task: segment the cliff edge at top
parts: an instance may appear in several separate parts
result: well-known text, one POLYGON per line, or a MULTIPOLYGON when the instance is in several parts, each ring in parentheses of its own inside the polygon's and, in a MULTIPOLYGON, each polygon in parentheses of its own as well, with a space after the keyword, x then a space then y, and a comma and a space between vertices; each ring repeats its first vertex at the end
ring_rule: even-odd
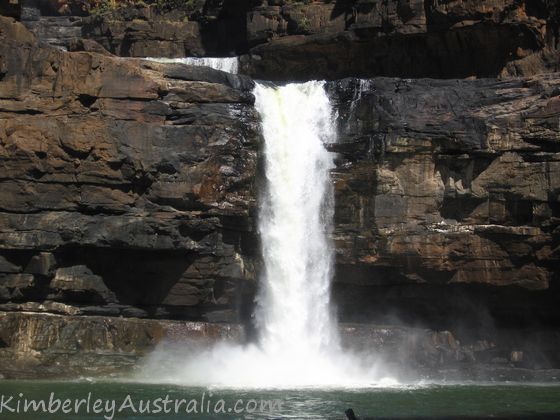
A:
POLYGON ((50 2, 46 0, 19 0, 23 6, 18 15, 32 29, 46 39, 62 39, 62 45, 77 35, 97 41, 112 53, 123 56, 241 56, 242 71, 255 78, 266 80, 301 80, 383 76, 413 78, 424 77, 437 78, 492 77, 528 76, 560 69, 558 55, 559 6, 552 0, 499 0, 485 1, 463 0, 445 1, 423 0, 325 0, 307 1, 205 0, 182 2, 163 0, 154 3, 130 1, 119 7, 110 7, 108 1, 95 2, 96 8, 86 7, 92 2, 73 0, 50 2))

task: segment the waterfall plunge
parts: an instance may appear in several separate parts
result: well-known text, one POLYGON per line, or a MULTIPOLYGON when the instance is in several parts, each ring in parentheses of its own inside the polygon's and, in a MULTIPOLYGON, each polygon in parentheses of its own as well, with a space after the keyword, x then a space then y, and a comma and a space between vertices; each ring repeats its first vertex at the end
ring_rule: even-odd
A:
POLYGON ((330 311, 330 285, 333 250, 328 235, 331 229, 333 212, 333 193, 329 171, 334 167, 331 154, 325 150, 324 143, 335 141, 335 130, 331 107, 321 82, 311 82, 303 84, 291 84, 278 88, 265 87, 259 84, 255 89, 256 107, 261 117, 265 145, 264 149, 267 187, 260 213, 259 224, 265 268, 256 315, 263 351, 271 355, 284 355, 291 352, 293 357, 305 359, 331 349, 338 349, 336 329, 330 311))
MULTIPOLYGON (((191 385, 251 388, 338 387, 362 387, 375 385, 376 371, 372 363, 343 351, 340 346, 336 323, 331 312, 330 291, 333 251, 329 235, 332 228, 333 206, 333 190, 329 172, 333 166, 332 155, 325 149, 324 144, 335 141, 335 118, 322 82, 313 81, 301 84, 290 84, 279 87, 268 87, 258 83, 255 89, 256 107, 261 117, 264 140, 266 187, 260 211, 259 225, 265 269, 260 284, 256 317, 259 334, 259 343, 246 346, 235 346, 225 342, 208 349, 195 351, 187 355, 182 348, 183 360, 173 366, 171 374, 158 374, 162 364, 169 360, 168 355, 155 352, 146 371, 158 382, 171 382, 191 385)), ((393 382, 381 381, 385 386, 393 382)))

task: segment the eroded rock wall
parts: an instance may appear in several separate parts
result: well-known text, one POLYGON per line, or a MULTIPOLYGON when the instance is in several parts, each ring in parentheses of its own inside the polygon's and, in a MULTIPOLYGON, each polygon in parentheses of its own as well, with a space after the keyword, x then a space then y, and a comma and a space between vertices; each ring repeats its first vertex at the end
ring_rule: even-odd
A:
MULTIPOLYGON (((155 365, 159 369, 157 374, 164 374, 169 367, 177 368, 191 351, 222 341, 241 345, 246 340, 245 331, 240 325, 99 316, 49 315, 25 312, 0 312, 0 373, 3 379, 75 379, 79 377, 106 377, 128 378, 132 376, 153 378, 155 365)), ((368 355, 375 354, 380 365, 400 378, 414 380, 420 377, 442 380, 504 380, 555 382, 559 371, 551 368, 549 355, 559 346, 560 334, 535 331, 525 331, 521 333, 529 344, 522 347, 509 336, 498 345, 496 336, 493 341, 484 339, 471 343, 462 343, 448 331, 432 331, 427 329, 402 326, 384 326, 364 324, 341 324, 340 331, 344 345, 368 355)))
POLYGON ((281 6, 262 6, 251 11, 248 17, 248 38, 262 42, 250 50, 245 71, 258 78, 281 80, 334 79, 346 77, 369 77, 378 76, 443 78, 524 76, 558 69, 558 56, 555 52, 558 45, 558 15, 553 2, 504 0, 488 1, 461 0, 440 2, 430 0, 400 1, 318 1, 305 5, 298 2, 287 2, 281 6))
POLYGON ((166 342, 207 344, 222 340, 233 342, 243 342, 243 331, 239 325, 129 318, 94 316, 48 315, 33 313, 0 312, 0 373, 3 378, 14 379, 57 378, 74 379, 85 376, 130 376, 138 372, 142 360, 160 343, 166 342))
MULTIPOLYGON (((87 19, 86 39, 71 43, 79 52, 67 53, 38 44, 49 36, 40 20, 34 25, 39 41, 17 22, 0 19, 0 310, 10 312, 3 319, 5 355, 18 354, 29 342, 25 373, 41 364, 47 376, 53 359, 40 337, 65 337, 77 328, 115 332, 101 348, 130 327, 138 349, 151 349, 157 342, 150 318, 249 323, 258 272, 258 243, 255 231, 258 171, 259 128, 248 77, 191 67, 120 58, 110 55, 242 55, 242 71, 256 77, 279 80, 332 79, 351 76, 435 77, 448 80, 387 78, 332 81, 327 85, 339 117, 339 143, 328 146, 339 155, 333 176, 336 188, 335 242, 337 253, 334 297, 341 320, 392 325, 370 332, 353 326, 368 337, 363 346, 390 353, 405 348, 398 362, 413 358, 426 368, 453 363, 469 366, 482 362, 538 368, 560 367, 558 344, 560 178, 558 50, 558 10, 552 1, 502 1, 400 2, 257 2, 238 6, 228 1, 190 13, 158 15, 142 7, 87 19), (62 314, 52 336, 46 332, 52 314, 62 314), (111 331, 114 315, 130 318, 111 331), (34 340, 24 334, 43 330, 34 340), (227 17, 233 26, 221 25, 227 17)), ((143 350, 124 361, 99 360, 109 373, 119 362, 132 367, 143 350)), ((87 363, 95 363, 94 344, 89 349, 87 363)), ((73 354, 71 339, 59 354, 73 354)))
POLYGON ((253 290, 255 176, 259 136, 250 79, 207 69, 125 60, 95 53, 66 53, 50 47, 41 47, 23 25, 1 17, 0 46, 0 156, 2 163, 0 181, 0 245, 1 307, 13 310, 33 310, 39 303, 50 312, 207 319, 236 321, 247 290, 253 290))
POLYGON ((400 319, 410 323, 456 329, 464 327, 479 334, 489 333, 498 327, 517 328, 543 325, 547 328, 558 328, 560 217, 560 173, 559 78, 554 74, 525 79, 498 81, 490 79, 441 81, 428 79, 410 80, 381 78, 368 80, 347 79, 329 84, 329 90, 338 111, 340 130, 339 142, 330 148, 340 153, 334 176, 336 188, 335 241, 337 252, 337 289, 340 312, 355 319, 371 317, 389 322, 400 319))
POLYGON ((71 0, 65 1, 65 7, 49 8, 40 0, 27 0, 21 14, 28 26, 47 41, 69 46, 71 35, 81 28, 82 36, 96 41, 116 55, 142 57, 223 56, 242 55, 242 72, 258 79, 273 80, 339 79, 346 77, 420 77, 443 78, 528 76, 560 69, 558 54, 560 13, 554 0, 455 0, 451 1, 417 0, 406 1, 350 0, 281 1, 273 0, 199 0, 171 9, 159 6, 160 2, 140 2, 135 5, 104 10, 94 9, 83 11, 83 3, 71 0), (72 20, 66 15, 85 14, 72 20))

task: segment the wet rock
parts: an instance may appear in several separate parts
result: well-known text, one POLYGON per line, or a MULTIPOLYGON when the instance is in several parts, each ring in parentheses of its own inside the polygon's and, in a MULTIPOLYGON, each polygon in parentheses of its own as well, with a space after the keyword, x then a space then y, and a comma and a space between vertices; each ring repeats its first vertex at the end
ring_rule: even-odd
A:
MULTIPOLYGON (((240 344, 246 341, 242 326, 234 323, 208 323, 114 317, 107 314, 100 316, 77 316, 73 314, 59 315, 12 311, 0 313, 0 373, 9 379, 48 378, 70 378, 80 376, 103 376, 130 373, 141 367, 143 357, 158 346, 162 347, 192 344, 207 346, 222 340, 240 344)), ((551 381, 558 373, 557 369, 536 371, 510 365, 507 357, 495 356, 493 364, 484 361, 475 347, 460 345, 450 332, 398 326, 343 324, 339 327, 346 347, 359 352, 364 351, 368 356, 374 354, 377 362, 393 369, 393 374, 402 379, 424 377, 433 379, 466 380, 532 380, 551 381), (470 353, 474 359, 465 356, 470 353)))
POLYGON ((558 254, 552 251, 558 244, 558 144, 558 125, 550 122, 559 117, 555 105, 559 79, 555 74, 507 81, 485 80, 432 80, 374 79, 363 81, 351 79, 328 84, 340 121, 338 143, 329 147, 339 155, 333 175, 335 182, 335 223, 336 269, 334 291, 341 319, 357 321, 399 322, 458 333, 461 339, 490 339, 501 329, 557 327, 556 303, 558 298, 558 254))
POLYGON ((67 49, 76 42, 76 39, 80 38, 82 34, 82 20, 80 17, 68 16, 41 16, 39 9, 33 9, 34 13, 32 16, 28 14, 21 16, 21 20, 25 23, 26 27, 36 35, 42 41, 63 49, 67 49))
MULTIPOLYGON (((254 226, 259 131, 249 77, 231 75, 212 69, 113 57, 102 48, 121 55, 227 55, 244 52, 242 71, 257 77, 284 80, 351 76, 465 77, 469 80, 348 79, 327 84, 340 118, 339 142, 328 147, 338 154, 335 171, 336 205, 334 239, 336 250, 334 297, 342 320, 412 325, 417 327, 374 327, 364 333, 363 348, 377 351, 394 364, 412 363, 419 370, 447 370, 447 378, 465 373, 481 379, 480 365, 497 378, 508 374, 511 363, 533 369, 560 366, 558 327, 559 195, 558 74, 543 74, 558 69, 558 20, 543 2, 427 2, 312 2, 308 4, 277 2, 256 6, 227 1, 189 14, 154 16, 152 8, 125 8, 112 15, 89 18, 84 28, 78 20, 55 20, 28 14, 28 24, 43 42, 52 35, 76 52, 66 53, 43 45, 19 23, 0 17, 0 309, 7 311, 0 333, 6 348, 0 361, 17 359, 17 373, 12 364, 0 368, 8 376, 61 375, 55 364, 78 366, 68 375, 108 372, 134 366, 143 350, 151 348, 160 336, 196 335, 202 328, 227 337, 240 321, 249 322, 259 264, 254 226), (217 327, 155 321, 151 317, 231 323, 217 327), (76 28, 101 44, 74 40, 76 28), (120 349, 102 358, 93 349, 120 349), (120 316, 144 319, 114 321, 120 316)), ((538 377, 537 373, 517 370, 516 377, 538 377)))
MULTIPOLYGON (((533 290, 547 289, 554 273, 549 268, 556 260, 556 256, 541 253, 543 248, 554 247, 558 221, 552 212, 535 214, 534 209, 556 207, 557 154, 542 137, 558 138, 558 129, 533 113, 549 107, 558 84, 555 76, 505 82, 485 81, 443 81, 384 79, 372 80, 359 99, 355 99, 356 81, 349 80, 330 84, 341 117, 341 133, 339 143, 330 147, 342 154, 335 172, 337 202, 335 238, 339 264, 355 267, 378 267, 393 259, 389 265, 402 267, 402 274, 409 282, 482 283, 500 285, 517 285, 533 290)), ((372 281, 383 281, 372 272, 372 281)))

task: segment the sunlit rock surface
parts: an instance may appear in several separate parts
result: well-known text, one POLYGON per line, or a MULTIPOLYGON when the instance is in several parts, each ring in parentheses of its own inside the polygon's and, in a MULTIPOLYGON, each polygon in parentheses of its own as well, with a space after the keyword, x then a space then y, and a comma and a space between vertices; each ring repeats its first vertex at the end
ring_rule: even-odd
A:
POLYGON ((526 76, 560 70, 558 54, 560 12, 556 1, 548 0, 494 0, 490 1, 458 0, 441 2, 428 0, 396 1, 356 0, 278 1, 228 0, 224 1, 198 0, 172 10, 140 2, 134 6, 89 12, 79 0, 67 0, 64 7, 38 0, 28 0, 19 7, 4 7, 3 13, 20 16, 27 26, 47 42, 67 48, 75 37, 81 36, 98 42, 109 51, 120 56, 144 57, 149 56, 175 57, 192 56, 242 56, 242 71, 258 79, 281 80, 337 79, 345 77, 372 77, 376 76, 441 78, 526 76))
MULTIPOLYGON (((338 154, 333 175, 336 190, 335 243, 337 252, 334 297, 340 320, 378 330, 363 347, 398 356, 393 363, 412 362, 418 370, 489 363, 497 368, 512 366, 531 369, 560 367, 558 339, 560 181, 558 42, 558 10, 554 3, 500 1, 407 2, 313 2, 309 4, 274 2, 257 6, 227 1, 201 14, 156 16, 143 8, 119 11, 120 15, 71 19, 72 11, 50 17, 14 7, 1 11, 23 19, 39 40, 18 23, 0 17, 0 309, 6 312, 1 330, 5 360, 30 349, 21 376, 48 375, 53 363, 51 344, 24 344, 44 336, 28 326, 29 318, 46 329, 55 314, 72 331, 85 325, 103 335, 112 330, 109 323, 121 322, 113 334, 117 340, 123 328, 134 328, 134 357, 105 365, 99 373, 112 372, 120 363, 131 365, 166 334, 144 333, 163 319, 249 324, 260 261, 255 218, 258 199, 260 134, 249 78, 204 68, 120 58, 116 56, 240 56, 240 71, 258 78, 289 80, 390 76, 368 80, 346 79, 330 82, 327 89, 339 116, 339 139, 329 147, 338 154), (38 42, 50 43, 77 51, 69 54, 38 42), (403 79, 395 77, 429 77, 447 80, 403 79), (77 26, 86 39, 75 39, 77 26)), ((92 340, 88 358, 80 358, 80 346, 72 350, 77 373, 102 360, 92 340)), ((0 373, 18 377, 12 366, 5 364, 0 373)), ((71 348, 70 334, 55 335, 71 348)), ((349 335, 348 342, 361 343, 360 334, 349 335)))
POLYGON ((547 289, 557 273, 558 253, 556 247, 558 242, 560 170, 560 128, 557 121, 560 102, 560 81, 556 74, 527 79, 498 82, 494 80, 453 81, 377 79, 364 82, 349 79, 330 84, 333 100, 338 102, 341 134, 331 149, 340 152, 335 178, 337 189, 337 246, 340 264, 348 264, 359 270, 375 270, 368 277, 377 284, 384 284, 386 275, 376 272, 392 266, 402 276, 401 282, 447 284, 481 283, 502 286, 514 285, 533 290, 547 289))
POLYGON ((558 9, 554 2, 501 0, 491 1, 458 0, 441 2, 428 0, 396 1, 361 1, 343 0, 311 2, 308 6, 297 2, 274 2, 283 4, 257 7, 248 14, 247 34, 250 40, 259 44, 251 49, 247 58, 246 71, 255 77, 274 80, 297 79, 334 79, 352 76, 359 77, 385 76, 447 78, 513 76, 520 76, 558 70, 558 9))
POLYGON ((253 290, 253 216, 258 135, 252 93, 253 82, 246 77, 230 75, 215 70, 143 61, 129 61, 89 52, 67 53, 48 47, 39 47, 31 34, 20 24, 1 17, 0 137, 1 180, 0 209, 0 235, 2 283, 0 293, 3 304, 31 301, 70 301, 87 307, 84 312, 111 315, 133 315, 198 319, 217 318, 236 322, 245 289, 253 290))
MULTIPOLYGON (((388 323, 400 322, 462 332, 462 339, 491 336, 503 330, 557 329, 559 233, 560 128, 558 124, 559 78, 554 74, 507 81, 485 79, 441 81, 423 79, 409 80, 381 78, 364 81, 349 79, 331 83, 329 88, 339 116, 339 139, 330 148, 340 154, 333 175, 336 189, 335 232, 337 255, 335 293, 342 318, 358 321, 374 319, 388 323)), ((557 361, 557 351, 549 356, 557 361)))

